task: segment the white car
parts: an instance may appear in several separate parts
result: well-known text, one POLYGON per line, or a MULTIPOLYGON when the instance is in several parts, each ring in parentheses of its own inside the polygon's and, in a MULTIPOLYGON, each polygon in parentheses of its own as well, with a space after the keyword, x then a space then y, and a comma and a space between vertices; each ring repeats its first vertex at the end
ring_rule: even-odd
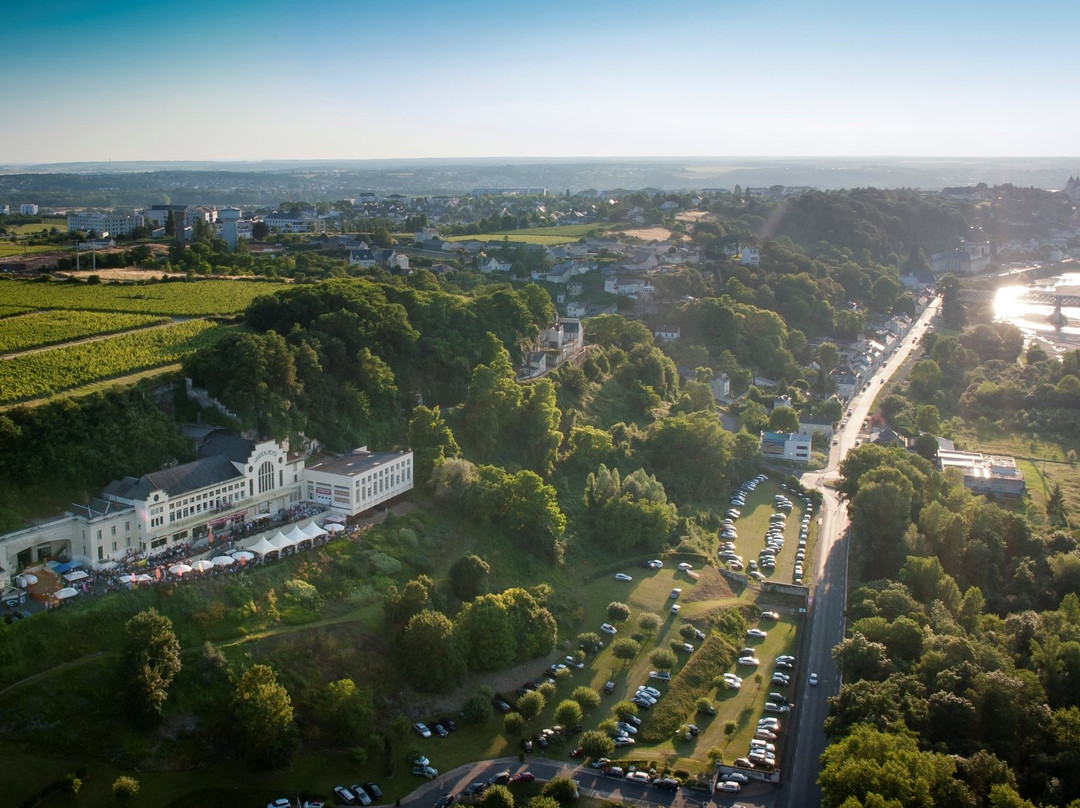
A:
POLYGON ((733 673, 728 672, 723 674, 723 680, 726 686, 731 689, 740 689, 743 680, 733 673))
POLYGON ((716 790, 729 793, 739 793, 741 790, 741 784, 735 781, 729 780, 725 780, 717 783, 716 790))
POLYGON ((617 628, 608 623, 604 623, 600 625, 600 630, 611 635, 617 634, 617 628))
POLYGON ((738 658, 737 662, 739 665, 752 666, 756 666, 760 664, 760 660, 758 658, 751 656, 746 656, 738 658))
POLYGON ((747 630, 746 637, 759 638, 763 639, 767 637, 767 632, 761 629, 756 628, 752 628, 747 630))
POLYGON ((678 614, 681 610, 681 606, 678 604, 676 604, 672 606, 670 610, 672 614, 678 614))
POLYGON ((819 680, 818 674, 816 672, 812 672, 809 676, 809 685, 815 686, 818 684, 819 680))
POLYGON ((791 709, 791 704, 781 704, 774 702, 766 702, 763 708, 766 712, 779 713, 789 713, 791 709))
POLYGON ((614 739, 613 742, 615 747, 619 748, 628 746, 632 746, 636 743, 635 739, 625 736, 621 736, 614 739))
POLYGON ((631 576, 625 573, 616 573, 614 577, 616 581, 621 581, 628 582, 633 580, 631 576))
POLYGON ((759 727, 755 732, 753 736, 754 739, 758 739, 766 741, 773 741, 777 740, 778 736, 776 733, 763 727, 759 727))
POLYGON ((626 773, 625 779, 629 781, 641 784, 650 784, 651 780, 647 772, 638 770, 626 773))
POLYGON ((663 562, 658 559, 654 559, 647 562, 646 566, 650 569, 659 569, 663 567, 663 562))
POLYGON ((643 685, 638 688, 638 692, 645 692, 650 696, 657 699, 661 697, 661 692, 655 688, 645 685, 643 685))
POLYGON ((693 565, 687 562, 682 562, 678 564, 677 570, 682 571, 688 571, 693 569, 693 565))
POLYGON ((421 722, 418 722, 413 724, 413 728, 422 738, 432 738, 432 733, 425 723, 421 722))

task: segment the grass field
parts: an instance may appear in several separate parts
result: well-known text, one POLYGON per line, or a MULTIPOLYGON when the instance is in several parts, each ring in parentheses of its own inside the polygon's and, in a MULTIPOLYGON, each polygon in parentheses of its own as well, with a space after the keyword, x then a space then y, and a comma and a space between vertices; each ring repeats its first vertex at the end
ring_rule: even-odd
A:
POLYGON ((5 241, 0 243, 0 258, 7 258, 24 255, 57 252, 62 252, 65 248, 54 245, 28 245, 21 243, 13 243, 5 241))
POLYGON ((581 224, 555 227, 529 228, 500 232, 471 235, 453 236, 445 240, 452 242, 476 240, 483 241, 500 241, 505 239, 513 243, 527 243, 551 246, 573 242, 587 236, 600 235, 604 229, 604 225, 590 224, 581 224))
POLYGON ((162 283, 130 285, 122 284, 76 284, 10 280, 0 282, 0 307, 22 307, 34 309, 62 309, 150 314, 168 316, 191 316, 234 315, 244 310, 255 297, 269 294, 286 287, 282 283, 238 280, 201 280, 189 282, 177 281, 162 283))
POLYGON ((58 218, 47 218, 43 222, 30 224, 8 225, 7 227, 8 233, 13 232, 18 236, 35 236, 40 234, 42 230, 51 231, 54 227, 62 231, 67 231, 67 222, 66 218, 58 218))

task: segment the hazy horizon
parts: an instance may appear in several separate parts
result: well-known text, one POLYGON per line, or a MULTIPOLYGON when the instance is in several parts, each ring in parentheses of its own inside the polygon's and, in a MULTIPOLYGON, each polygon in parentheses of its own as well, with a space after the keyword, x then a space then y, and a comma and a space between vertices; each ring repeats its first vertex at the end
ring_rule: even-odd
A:
POLYGON ((95 162, 420 160, 424 159, 505 160, 700 159, 704 155, 733 155, 756 159, 906 157, 924 159, 1069 156, 1080 142, 1080 110, 1071 102, 1080 53, 1063 44, 1032 59, 1016 43, 1044 42, 1080 23, 1080 5, 1057 0, 1037 0, 1020 16, 1001 2, 917 2, 894 8, 831 0, 811 5, 788 0, 753 6, 719 0, 677 0, 660 6, 646 0, 598 0, 524 7, 492 0, 374 2, 370 0, 327 0, 314 12, 277 0, 165 7, 128 0, 56 3, 5 8, 6 79, 0 97, 10 115, 0 134, 0 161, 9 166, 95 162))

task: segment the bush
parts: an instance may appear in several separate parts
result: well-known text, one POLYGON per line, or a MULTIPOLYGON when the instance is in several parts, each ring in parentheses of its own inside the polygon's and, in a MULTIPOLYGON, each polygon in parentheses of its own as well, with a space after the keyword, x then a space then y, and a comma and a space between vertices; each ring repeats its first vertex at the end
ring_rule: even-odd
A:
POLYGON ((613 601, 608 604, 606 612, 608 620, 612 622, 622 622, 627 620, 631 614, 631 610, 629 606, 623 602, 613 601))

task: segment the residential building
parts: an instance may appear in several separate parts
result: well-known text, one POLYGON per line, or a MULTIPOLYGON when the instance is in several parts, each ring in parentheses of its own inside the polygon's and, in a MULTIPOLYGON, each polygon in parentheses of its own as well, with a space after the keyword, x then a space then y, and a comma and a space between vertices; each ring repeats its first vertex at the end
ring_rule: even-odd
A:
POLYGON ((1012 499, 1022 497, 1025 491, 1025 482, 1012 457, 987 455, 976 452, 964 452, 939 448, 937 456, 938 467, 942 469, 956 468, 962 472, 964 485, 976 493, 1012 499))
POLYGON ((811 437, 797 433, 779 433, 766 431, 761 433, 760 442, 760 449, 765 460, 785 460, 806 463, 810 460, 811 442, 811 437))
POLYGON ((801 416, 798 433, 807 437, 811 437, 815 434, 820 434, 827 438, 831 437, 834 432, 834 424, 832 420, 824 417, 816 416, 801 416))
POLYGON ((708 383, 714 399, 716 401, 726 400, 730 395, 730 379, 726 373, 722 373, 712 378, 708 383))
POLYGON ((681 327, 673 325, 664 325, 654 330, 654 337, 658 338, 666 342, 675 341, 679 339, 681 335, 681 327))
POLYGON ((281 233, 320 233, 325 231, 325 221, 321 219, 311 211, 304 211, 296 213, 276 211, 265 216, 264 221, 271 229, 281 233))
POLYGON ((743 266, 757 266, 760 262, 760 252, 758 247, 750 246, 744 246, 741 253, 740 262, 743 266))
POLYGON ((141 215, 128 215, 108 213, 83 213, 68 214, 67 220, 68 231, 95 232, 98 236, 107 237, 113 237, 121 235, 128 235, 137 228, 145 224, 145 217, 141 215))
POLYGON ((37 204, 31 203, 25 203, 20 205, 20 214, 25 215, 37 215, 39 212, 39 208, 37 204))

